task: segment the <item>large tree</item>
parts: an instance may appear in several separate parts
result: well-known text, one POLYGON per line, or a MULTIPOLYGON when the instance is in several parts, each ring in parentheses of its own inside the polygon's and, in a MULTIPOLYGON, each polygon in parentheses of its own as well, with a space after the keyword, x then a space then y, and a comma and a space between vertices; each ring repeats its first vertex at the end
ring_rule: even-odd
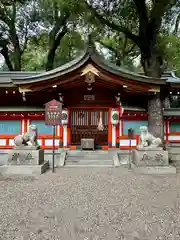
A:
POLYGON ((18 71, 25 67, 24 62, 22 65, 22 60, 24 51, 27 55, 26 59, 34 53, 38 54, 37 59, 40 60, 43 55, 43 64, 40 66, 38 61, 36 65, 47 70, 52 70, 55 66, 55 59, 58 54, 60 46, 66 34, 70 33, 68 36, 68 41, 73 34, 73 33, 77 32, 76 25, 76 21, 81 14, 81 9, 78 3, 71 0, 21 0, 17 1, 13 0, 5 1, 0 4, 0 47, 1 53, 4 57, 6 64, 10 70, 18 71), (29 51, 25 51, 27 47, 35 47, 29 51), (44 46, 43 42, 47 43, 44 46), (36 39, 36 45, 34 45, 36 39))
POLYGON ((9 69, 9 70, 20 71, 21 69, 21 62, 22 56, 27 45, 28 39, 29 41, 30 36, 36 34, 36 32, 38 27, 36 19, 35 8, 36 8, 34 0, 30 2, 25 0, 20 0, 18 1, 14 0, 4 1, 0 5, 0 43, 1 53, 4 57, 6 63, 9 69))
POLYGON ((77 20, 81 13, 81 7, 78 2, 77 2, 73 0, 39 0, 39 14, 44 27, 48 33, 48 50, 46 64, 46 71, 50 70, 54 68, 55 58, 58 49, 63 39, 68 32, 72 32, 76 29, 77 20))
MULTIPOLYGON (((163 64, 163 57, 161 51, 158 44, 158 39, 160 31, 163 18, 168 11, 177 3, 177 1, 169 0, 148 0, 150 1, 142 0, 131 0, 127 1, 123 0, 115 1, 117 0, 98 2, 92 0, 92 1, 86 3, 87 7, 92 13, 101 23, 106 25, 118 33, 122 33, 139 47, 141 55, 141 63, 143 67, 144 71, 147 76, 157 78, 161 77, 163 64), (127 18, 131 24, 137 24, 130 29, 127 24, 127 18), (122 12, 126 10, 126 19, 122 16, 122 12)), ((162 138, 163 139, 164 134, 163 121, 162 106, 163 108, 162 102, 165 97, 164 92, 162 89, 160 94, 158 93, 150 98, 148 104, 148 117, 149 129, 153 134, 162 138)))

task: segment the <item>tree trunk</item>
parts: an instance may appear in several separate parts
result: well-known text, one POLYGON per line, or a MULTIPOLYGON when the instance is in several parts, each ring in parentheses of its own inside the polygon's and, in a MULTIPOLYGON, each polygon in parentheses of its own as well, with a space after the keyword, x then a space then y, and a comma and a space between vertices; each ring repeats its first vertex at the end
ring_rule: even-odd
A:
POLYGON ((53 69, 54 62, 55 56, 56 51, 59 46, 62 39, 64 37, 68 30, 66 26, 64 26, 61 32, 60 32, 56 38, 53 36, 51 41, 51 45, 48 53, 46 67, 46 71, 49 71, 53 69))
POLYGON ((19 39, 16 28, 16 9, 17 11, 16 6, 17 8, 16 3, 17 2, 13 2, 12 9, 12 17, 11 21, 9 25, 9 32, 11 41, 14 48, 14 54, 13 58, 14 62, 14 70, 17 71, 21 71, 21 59, 22 55, 20 45, 19 39))
POLYGON ((143 53, 145 52, 141 52, 141 63, 142 65, 146 76, 157 78, 160 78, 162 73, 161 68, 162 64, 162 60, 161 56, 158 55, 158 54, 148 51, 150 52, 143 53))
POLYGON ((17 71, 21 71, 21 54, 20 49, 16 48, 18 49, 15 49, 14 54, 14 70, 17 71))
MULTIPOLYGON (((163 107, 163 101, 161 96, 162 92, 161 93, 157 93, 149 97, 148 104, 148 128, 150 133, 156 137, 157 137, 161 138, 164 143, 164 128, 163 107)), ((144 70, 147 76, 156 78, 160 78, 161 76, 161 63, 162 65, 161 59, 158 55, 154 53, 148 54, 141 53, 142 58, 141 59, 144 70)), ((163 91, 162 88, 161 91, 163 91)))
POLYGON ((13 56, 14 64, 14 70, 17 71, 21 71, 21 55, 22 57, 20 46, 18 37, 16 33, 16 29, 14 25, 12 25, 11 28, 11 35, 10 35, 12 43, 14 47, 14 52, 13 56))
POLYGON ((55 48, 51 48, 48 53, 47 61, 46 66, 46 71, 48 71, 52 70, 54 65, 54 61, 56 49, 55 48))
POLYGON ((163 141, 164 139, 164 123, 163 114, 162 105, 162 101, 160 97, 160 93, 156 93, 156 95, 150 97, 148 103, 148 126, 149 132, 153 134, 156 137, 160 137, 163 141))

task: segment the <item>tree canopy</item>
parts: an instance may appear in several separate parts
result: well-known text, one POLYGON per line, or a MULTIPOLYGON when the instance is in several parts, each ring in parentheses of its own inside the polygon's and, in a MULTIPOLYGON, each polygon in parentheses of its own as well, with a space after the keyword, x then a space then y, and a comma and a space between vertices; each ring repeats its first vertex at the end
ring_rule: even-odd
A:
MULTIPOLYGON (((0 54, 4 62, 2 70, 7 69, 11 71, 34 70, 44 70, 48 71, 73 59, 81 53, 89 39, 96 46, 99 53, 117 65, 135 71, 143 70, 145 75, 155 78, 161 77, 164 71, 169 68, 175 70, 180 74, 180 52, 179 48, 180 42, 179 38, 180 34, 180 0, 81 0, 77 1, 71 0, 2 0, 0 4, 0 54), (140 63, 138 66, 138 59, 140 59, 140 63)), ((167 101, 165 90, 150 97, 147 104, 148 112, 148 117, 149 131, 155 135, 163 138, 164 134, 163 123, 162 104, 167 101)))
POLYGON ((74 58, 84 49, 87 41, 88 35, 91 34, 95 43, 99 45, 100 53, 111 61, 120 66, 135 71, 139 71, 140 65, 137 69, 137 60, 140 56, 141 61, 140 64, 146 75, 150 76, 159 77, 167 66, 176 70, 179 75, 180 67, 179 61, 180 57, 179 47, 180 21, 180 0, 174 0, 107 0, 98 1, 94 0, 79 0, 78 2, 70 0, 4 0, 0 4, 0 49, 1 57, 5 62, 2 68, 16 71, 25 70, 50 70, 57 66, 61 65, 74 58), (100 51, 105 48, 107 51, 100 51))

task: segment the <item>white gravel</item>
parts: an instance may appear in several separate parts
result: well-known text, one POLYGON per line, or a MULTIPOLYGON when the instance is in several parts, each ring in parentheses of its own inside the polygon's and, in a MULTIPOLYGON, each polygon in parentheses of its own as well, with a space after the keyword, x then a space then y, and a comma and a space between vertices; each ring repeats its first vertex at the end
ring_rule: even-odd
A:
POLYGON ((50 171, 38 177, 21 177, 17 176, 9 177, 0 177, 0 239, 5 240, 37 240, 52 240, 107 240, 113 240, 117 239, 126 240, 153 240, 157 239, 166 240, 180 240, 180 174, 173 176, 151 176, 135 175, 127 169, 117 168, 64 168, 62 169, 57 169, 55 174, 50 171))

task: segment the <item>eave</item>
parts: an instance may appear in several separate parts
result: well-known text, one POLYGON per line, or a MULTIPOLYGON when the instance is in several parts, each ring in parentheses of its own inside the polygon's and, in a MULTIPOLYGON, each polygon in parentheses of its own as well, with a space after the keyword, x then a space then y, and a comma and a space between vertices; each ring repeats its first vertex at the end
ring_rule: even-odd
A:
MULTIPOLYGON (((5 107, 0 107, 0 112, 45 112, 45 107, 43 108, 44 107, 31 106, 21 107, 23 106, 17 107, 7 106, 5 107)), ((122 107, 123 107, 125 111, 140 112, 145 112, 146 110, 144 108, 127 106, 123 105, 122 107)))
POLYGON ((163 111, 163 115, 167 117, 180 116, 180 108, 167 108, 169 109, 164 109, 163 111))
POLYGON ((99 55, 98 55, 96 51, 91 48, 88 48, 81 56, 70 62, 62 66, 47 72, 41 73, 34 76, 26 77, 27 78, 12 79, 13 84, 20 87, 21 91, 23 91, 23 89, 30 90, 34 88, 33 86, 40 84, 49 84, 53 85, 54 81, 58 82, 59 80, 59 85, 62 83, 63 79, 67 77, 70 74, 74 72, 79 73, 81 75, 83 68, 86 68, 88 64, 90 64, 96 69, 101 72, 105 72, 120 80, 120 79, 124 81, 129 80, 133 82, 133 84, 136 84, 137 82, 142 83, 149 84, 154 86, 155 91, 160 91, 158 90, 161 85, 166 85, 166 79, 158 79, 152 78, 138 74, 122 69, 115 65, 110 63, 105 60, 99 55))
POLYGON ((37 75, 41 73, 40 71, 36 72, 36 71, 29 72, 19 71, 1 71, 0 74, 0 87, 4 87, 9 88, 17 87, 13 82, 13 78, 14 80, 19 79, 24 79, 28 77, 33 77, 31 76, 37 75))

